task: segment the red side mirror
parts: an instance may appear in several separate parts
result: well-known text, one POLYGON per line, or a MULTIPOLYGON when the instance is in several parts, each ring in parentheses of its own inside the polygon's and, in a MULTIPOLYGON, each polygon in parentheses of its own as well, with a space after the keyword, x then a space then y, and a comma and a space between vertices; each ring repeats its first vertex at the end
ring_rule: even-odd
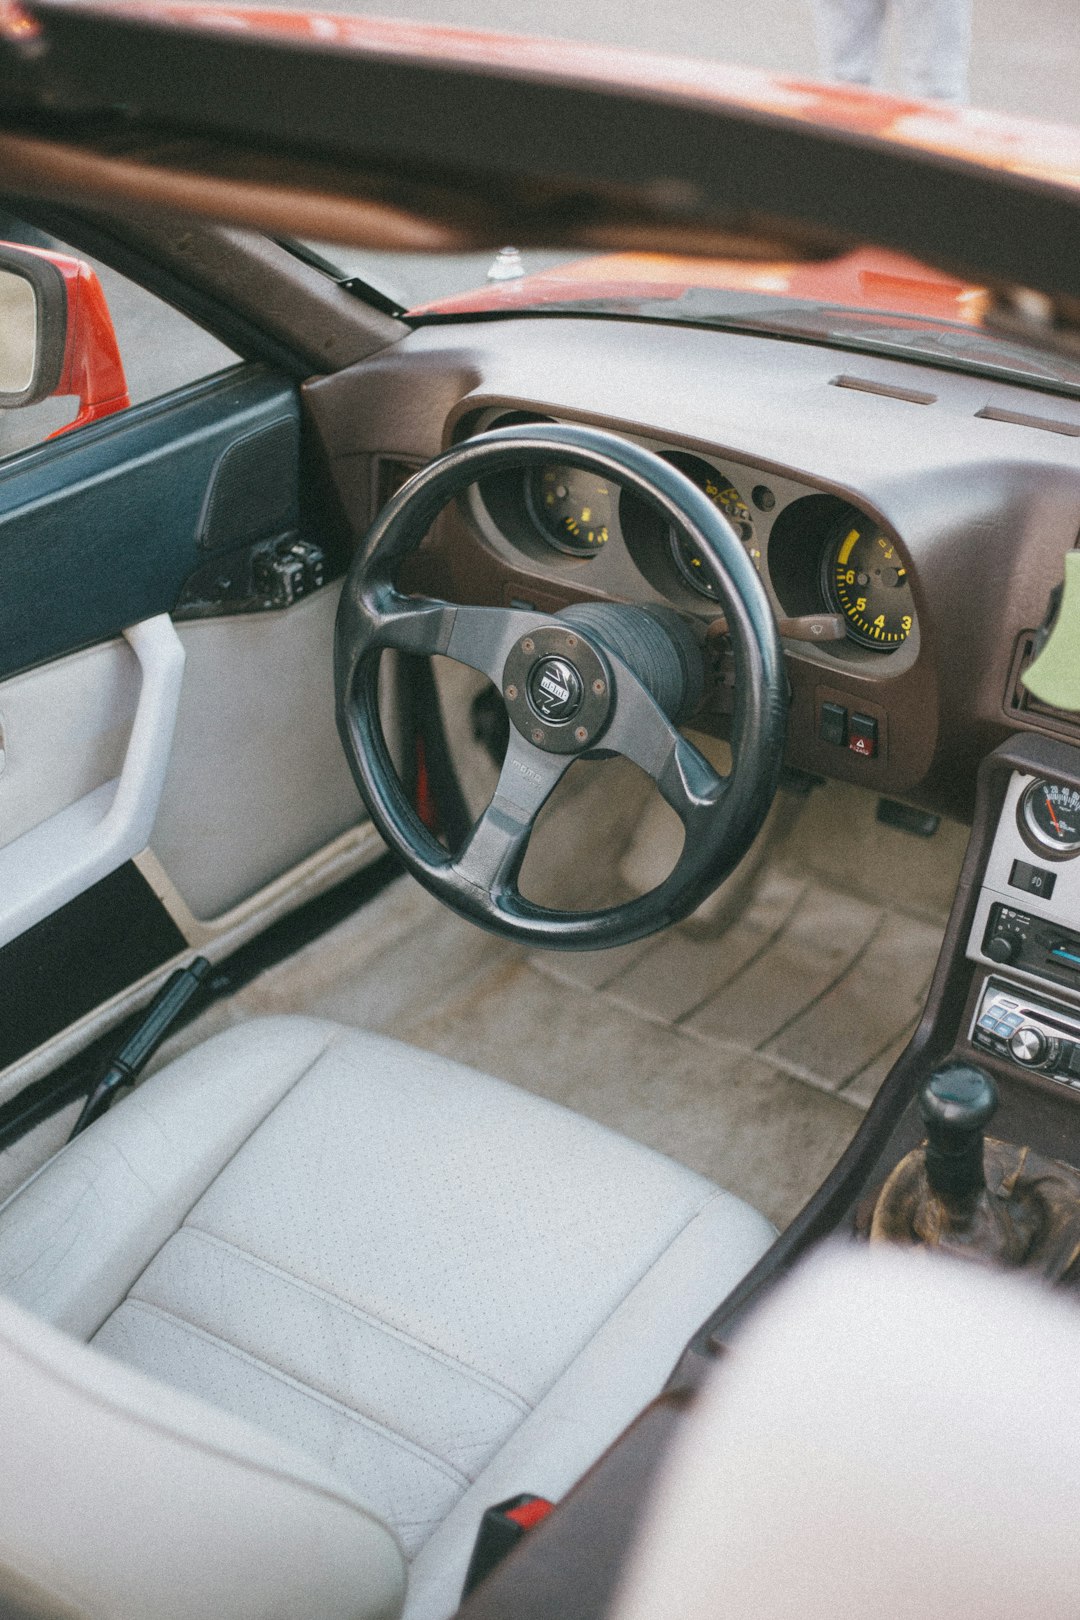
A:
MULTIPOLYGON (((93 270, 83 261, 57 252, 0 242, 0 275, 6 274, 10 288, 23 287, 24 298, 12 298, 12 305, 20 310, 18 330, 11 333, 11 346, 22 352, 12 356, 11 369, 19 387, 0 393, 0 403, 9 407, 30 404, 47 397, 74 395, 80 400, 77 417, 50 437, 126 408, 131 403, 114 329, 101 284, 93 270), (21 310, 28 298, 33 297, 32 337, 21 310)), ((7 333, 0 332, 0 355, 7 333)))

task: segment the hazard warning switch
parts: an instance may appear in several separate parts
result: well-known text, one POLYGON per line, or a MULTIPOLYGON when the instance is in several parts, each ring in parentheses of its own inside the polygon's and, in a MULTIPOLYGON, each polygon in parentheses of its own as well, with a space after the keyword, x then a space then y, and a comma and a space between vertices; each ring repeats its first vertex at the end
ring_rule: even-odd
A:
POLYGON ((854 712, 849 715, 847 745, 849 750, 865 758, 875 758, 878 750, 878 732, 876 719, 870 716, 854 712))

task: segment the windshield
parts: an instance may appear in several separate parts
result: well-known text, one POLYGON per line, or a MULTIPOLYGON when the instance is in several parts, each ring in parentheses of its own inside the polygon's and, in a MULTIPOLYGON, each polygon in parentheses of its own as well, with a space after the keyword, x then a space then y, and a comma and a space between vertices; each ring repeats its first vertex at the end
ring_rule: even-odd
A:
MULTIPOLYGON (((418 254, 383 252, 312 241, 300 245, 320 258, 328 270, 341 280, 356 280, 383 295, 397 310, 410 311, 447 298, 460 296, 491 285, 487 279, 498 255, 491 251, 457 254, 418 254)), ((531 251, 522 257, 529 273, 552 270, 568 260, 569 255, 564 251, 531 251)))
MULTIPOLYGON (((895 253, 855 247, 845 259, 798 265, 628 254, 581 256, 532 248, 461 254, 384 253, 311 244, 333 274, 416 323, 562 313, 719 326, 966 369, 1073 394, 1080 386, 1080 361, 1039 354, 982 325, 988 301, 984 291, 895 253)), ((555 37, 680 55, 714 71, 719 61, 788 77, 788 88, 804 96, 822 86, 858 86, 851 119, 866 121, 862 90, 868 85, 889 95, 888 112, 918 143, 920 119, 938 121, 931 145, 949 134, 950 107, 970 109, 956 122, 955 151, 976 150, 981 138, 993 139, 995 114, 1028 118, 1035 107, 1046 127, 1032 123, 1021 161, 1030 170, 1062 160, 1062 128, 1079 120, 1075 86, 1080 80, 1080 13, 1066 0, 1043 0, 1025 17, 1022 49, 1017 42, 1015 10, 1000 0, 939 0, 929 9, 860 0, 755 0, 722 9, 684 0, 675 8, 650 8, 635 0, 615 10, 571 7, 568 0, 472 0, 464 10, 452 0, 404 0, 378 9, 419 21, 555 37)), ((321 9, 361 12, 359 0, 322 1, 321 9)))
POLYGON ((981 325, 988 301, 984 290, 942 276, 925 267, 884 252, 866 249, 819 265, 749 265, 739 262, 610 254, 587 260, 568 260, 565 253, 503 249, 494 254, 403 255, 293 243, 294 250, 311 256, 330 274, 415 324, 436 324, 485 318, 577 316, 600 318, 629 318, 756 333, 971 372, 1080 397, 1080 359, 1037 351, 981 325))

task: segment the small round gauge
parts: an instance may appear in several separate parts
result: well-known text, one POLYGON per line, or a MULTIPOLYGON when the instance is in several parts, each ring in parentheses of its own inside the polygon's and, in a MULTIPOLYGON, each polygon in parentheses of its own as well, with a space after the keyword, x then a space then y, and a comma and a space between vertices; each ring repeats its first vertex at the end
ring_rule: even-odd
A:
POLYGON ((609 539, 619 498, 619 488, 590 472, 559 464, 552 464, 541 468, 530 476, 526 487, 527 501, 533 519, 545 543, 567 554, 580 557, 594 555, 609 539))
POLYGON ((1019 808, 1019 825, 1026 839, 1041 851, 1060 858, 1073 855, 1080 850, 1080 790, 1039 778, 1029 785, 1021 798, 1019 808))
MULTIPOLYGON (((690 478, 726 516, 743 542, 755 566, 760 568, 760 552, 755 543, 753 519, 748 507, 735 487, 714 467, 694 456, 673 453, 665 458, 690 478)), ((699 594, 714 600, 720 596, 707 563, 696 547, 680 533, 672 530, 670 536, 672 558, 682 579, 699 594)))
POLYGON ((826 545, 822 565, 822 587, 828 605, 846 619, 848 637, 862 645, 880 651, 893 651, 907 640, 914 622, 914 609, 907 569, 892 540, 874 523, 853 510, 846 515, 826 545))

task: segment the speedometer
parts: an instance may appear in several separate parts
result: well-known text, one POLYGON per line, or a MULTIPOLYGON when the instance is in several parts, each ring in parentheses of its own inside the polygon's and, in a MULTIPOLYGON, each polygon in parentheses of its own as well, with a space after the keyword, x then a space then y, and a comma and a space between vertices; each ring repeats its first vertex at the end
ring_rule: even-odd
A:
MULTIPOLYGON (((760 551, 755 542, 753 521, 749 508, 733 484, 714 467, 697 457, 681 452, 672 452, 664 458, 689 477, 727 518, 743 542, 755 566, 760 568, 760 551)), ((715 600, 719 595, 709 562, 681 532, 673 529, 670 536, 672 559, 681 578, 698 593, 715 600)))
POLYGON ((587 471, 560 464, 552 464, 541 468, 529 478, 526 487, 526 496, 533 520, 546 544, 569 555, 581 557, 594 555, 609 539, 619 497, 619 487, 587 471))
POLYGON ((905 642, 914 624, 914 608, 907 569, 893 542, 878 525, 852 510, 833 532, 824 552, 822 563, 822 589, 828 605, 845 617, 848 636, 862 645, 880 651, 892 651, 905 642))

